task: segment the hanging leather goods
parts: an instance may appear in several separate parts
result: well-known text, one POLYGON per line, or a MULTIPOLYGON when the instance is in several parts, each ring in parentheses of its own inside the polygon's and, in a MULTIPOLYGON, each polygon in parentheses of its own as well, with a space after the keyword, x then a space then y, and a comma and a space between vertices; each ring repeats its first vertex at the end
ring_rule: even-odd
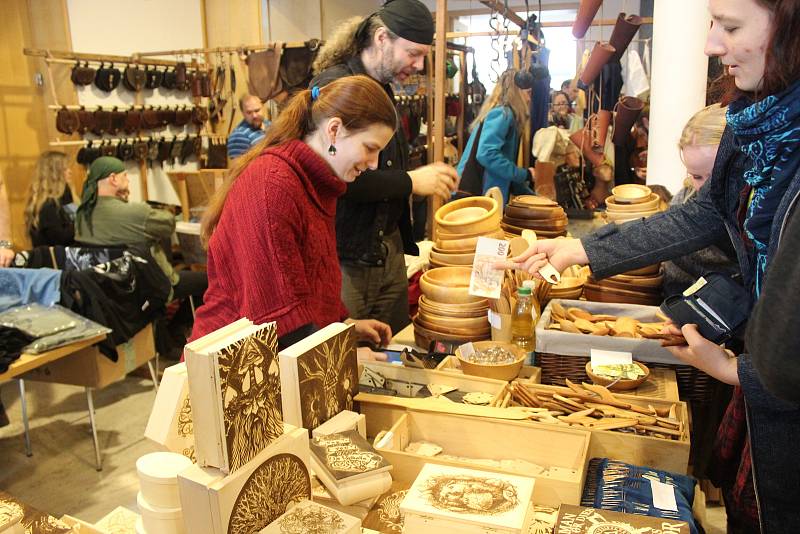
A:
POLYGON ((157 88, 161 85, 163 78, 163 71, 158 70, 158 68, 154 66, 152 69, 150 67, 146 67, 145 72, 146 79, 145 84, 145 88, 153 90, 157 88))
POLYGON ((82 106, 77 112, 79 120, 79 125, 77 129, 77 132, 82 135, 94 128, 94 116, 93 112, 87 110, 82 106))
POLYGON ((105 110, 100 106, 94 113, 94 125, 91 132, 97 135, 102 135, 107 132, 111 129, 111 113, 105 110))
POLYGON ((59 132, 70 135, 71 134, 78 130, 80 123, 78 115, 76 111, 67 109, 66 106, 62 106, 62 108, 58 110, 56 118, 56 127, 59 132))
POLYGON ((71 81, 76 85, 85 86, 90 85, 94 81, 96 72, 94 68, 89 67, 88 60, 82 67, 78 60, 73 68, 71 74, 71 81))
POLYGON ((144 88, 147 78, 147 73, 137 65, 128 65, 124 71, 122 83, 130 92, 137 92, 144 88))
POLYGON ((634 36, 639 29, 642 23, 642 17, 633 14, 626 16, 626 13, 623 12, 619 14, 611 35, 609 42, 616 50, 614 54, 610 59, 612 62, 620 59, 632 40, 634 36))
POLYGON ((106 92, 111 92, 119 85, 122 76, 119 69, 115 68, 112 62, 109 67, 105 67, 104 63, 102 63, 96 74, 94 82, 97 87, 106 92))
POLYGON ((125 121, 123 128, 126 134, 134 134, 138 132, 142 124, 142 114, 141 110, 131 109, 126 112, 126 116, 125 121))

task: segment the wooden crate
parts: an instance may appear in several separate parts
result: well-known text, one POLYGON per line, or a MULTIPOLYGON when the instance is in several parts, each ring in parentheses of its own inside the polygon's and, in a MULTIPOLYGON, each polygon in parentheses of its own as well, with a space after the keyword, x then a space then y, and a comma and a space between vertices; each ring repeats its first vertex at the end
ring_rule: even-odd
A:
POLYGON ((68 356, 32 370, 21 377, 27 380, 31 380, 88 387, 99 389, 124 378, 126 374, 146 363, 156 355, 155 351, 152 324, 148 324, 126 343, 117 346, 118 359, 115 363, 101 353, 96 346, 87 347, 68 356))
POLYGON ((591 435, 587 431, 556 426, 432 412, 408 410, 392 427, 378 450, 393 466, 392 477, 400 483, 412 483, 425 464, 430 463, 530 476, 536 479, 533 503, 556 506, 561 503, 579 504, 585 477, 591 435), (466 462, 403 452, 409 443, 419 441, 431 442, 441 446, 445 454, 477 459, 518 459, 534 463, 548 469, 547 473, 536 475, 508 470, 475 462, 466 462))
MULTIPOLYGON (((370 362, 362 364, 364 368, 369 368, 392 380, 400 380, 418 384, 434 384, 452 386, 463 392, 485 392, 494 395, 490 405, 502 403, 508 392, 508 383, 504 381, 433 370, 427 370, 400 366, 379 362, 370 362)), ((373 437, 380 431, 391 427, 404 413, 406 408, 417 405, 422 399, 416 399, 367 393, 360 393, 354 398, 359 404, 359 409, 366 417, 367 433, 368 437, 373 437)))
MULTIPOLYGON (((435 369, 439 371, 458 373, 463 373, 458 358, 452 355, 444 358, 440 364, 435 369)), ((538 367, 523 365, 518 376, 518 378, 527 380, 533 383, 541 383, 541 369, 538 367)))
MULTIPOLYGON (((615 394, 618 400, 645 408, 651 405, 656 408, 669 408, 675 404, 678 418, 683 424, 683 436, 677 440, 670 440, 616 431, 598 430, 590 430, 592 436, 588 458, 605 457, 641 466, 647 466, 676 473, 686 474, 688 469, 690 442, 689 432, 690 426, 689 414, 686 403, 681 401, 670 401, 633 395, 615 394)), ((551 393, 563 389, 556 386, 530 384, 526 386, 529 391, 551 393)))

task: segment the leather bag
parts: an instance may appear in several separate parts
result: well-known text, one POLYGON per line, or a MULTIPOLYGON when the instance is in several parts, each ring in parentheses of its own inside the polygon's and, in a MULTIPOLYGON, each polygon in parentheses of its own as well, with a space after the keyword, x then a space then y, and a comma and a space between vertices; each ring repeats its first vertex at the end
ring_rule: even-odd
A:
POLYGON ((142 110, 142 124, 145 129, 155 129, 161 127, 160 117, 157 109, 152 107, 142 110))
POLYGON ((280 74, 280 67, 283 44, 282 42, 277 42, 269 45, 266 50, 252 53, 247 56, 246 63, 248 67, 248 78, 249 92, 259 97, 264 102, 278 95, 283 89, 283 85, 280 74))
POLYGON ((83 66, 81 66, 80 62, 77 61, 71 72, 71 80, 76 85, 85 86, 89 85, 94 81, 96 72, 94 68, 89 67, 88 62, 85 62, 83 66))
POLYGON ((209 114, 207 108, 201 106, 197 106, 193 109, 192 116, 192 122, 197 125, 202 126, 209 118, 209 114))
POLYGON ((223 169, 227 168, 227 145, 224 140, 220 142, 209 138, 208 158, 207 156, 206 168, 223 169))
POLYGON ((176 90, 176 74, 175 69, 166 69, 163 73, 161 82, 161 86, 166 89, 171 90, 176 90))
POLYGON ((125 121, 123 128, 126 134, 134 134, 138 132, 141 127, 142 123, 142 114, 141 110, 131 109, 126 112, 126 116, 125 121))
POLYGON ((94 82, 97 87, 106 92, 111 92, 119 85, 122 75, 119 69, 115 68, 112 62, 109 67, 105 67, 104 62, 96 73, 94 82))
POLYGON ((137 92, 143 89, 147 80, 147 73, 137 65, 128 65, 125 69, 122 82, 127 89, 132 92, 137 92))
POLYGON ((176 111, 174 125, 178 127, 182 127, 188 124, 192 118, 193 110, 189 109, 184 106, 176 111))
POLYGON ((120 131, 124 130, 127 117, 127 113, 124 111, 119 111, 117 107, 114 107, 111 112, 111 124, 109 129, 107 133, 111 135, 117 135, 120 131))
POLYGON ((102 135, 111 129, 111 112, 107 111, 100 107, 94 113, 94 124, 91 132, 97 135, 102 135))
POLYGON ((76 111, 67 109, 65 105, 57 112, 56 121, 56 127, 59 132, 70 135, 71 134, 78 130, 80 124, 78 115, 76 111))
POLYGON ((161 86, 164 72, 159 70, 156 66, 152 68, 146 67, 145 72, 146 77, 145 86, 148 89, 155 89, 161 86))
POLYGON ((94 113, 87 110, 83 106, 76 112, 79 119, 78 133, 82 135, 94 128, 94 113))

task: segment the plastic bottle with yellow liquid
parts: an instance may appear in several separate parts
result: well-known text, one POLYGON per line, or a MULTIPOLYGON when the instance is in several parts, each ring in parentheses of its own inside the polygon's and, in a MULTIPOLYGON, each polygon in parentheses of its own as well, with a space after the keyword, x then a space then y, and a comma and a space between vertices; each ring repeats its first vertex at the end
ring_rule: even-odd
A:
POLYGON ((530 354, 534 349, 534 330, 536 313, 535 311, 531 289, 530 287, 519 287, 517 293, 518 296, 516 305, 512 315, 511 331, 512 337, 512 342, 525 352, 530 354))

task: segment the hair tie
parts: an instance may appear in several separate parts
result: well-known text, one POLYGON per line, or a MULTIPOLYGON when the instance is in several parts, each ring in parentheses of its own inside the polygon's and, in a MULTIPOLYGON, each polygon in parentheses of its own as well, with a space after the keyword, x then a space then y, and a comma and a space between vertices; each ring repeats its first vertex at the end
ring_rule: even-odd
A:
POLYGON ((312 101, 316 101, 318 98, 320 94, 320 87, 315 85, 311 89, 311 95, 312 101))

